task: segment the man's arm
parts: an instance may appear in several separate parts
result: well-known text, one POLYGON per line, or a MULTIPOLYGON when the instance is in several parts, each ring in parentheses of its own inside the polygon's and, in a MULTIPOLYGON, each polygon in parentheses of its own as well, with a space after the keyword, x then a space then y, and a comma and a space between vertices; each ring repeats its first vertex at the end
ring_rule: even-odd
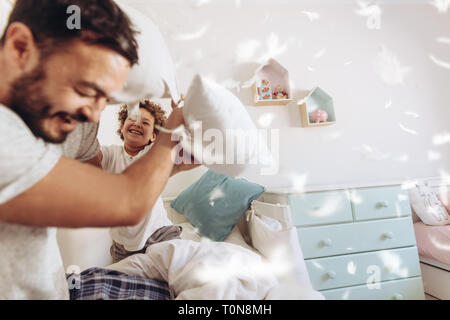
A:
MULTIPOLYGON (((87 164, 65 158, 61 158, 54 168, 43 178, 31 188, 0 206, 0 221, 5 222, 39 226, 76 227, 92 227, 130 225, 137 224, 153 206, 163 189, 173 169, 173 164, 171 154, 176 142, 171 141, 169 134, 159 134, 151 153, 148 153, 132 165, 122 174, 111 174, 87 164)), ((169 118, 167 126, 171 128, 176 127, 182 120, 182 110, 177 108, 169 118)))
POLYGON ((91 159, 84 162, 95 166, 99 168, 102 168, 102 163, 103 155, 101 151, 99 151, 97 155, 91 159))

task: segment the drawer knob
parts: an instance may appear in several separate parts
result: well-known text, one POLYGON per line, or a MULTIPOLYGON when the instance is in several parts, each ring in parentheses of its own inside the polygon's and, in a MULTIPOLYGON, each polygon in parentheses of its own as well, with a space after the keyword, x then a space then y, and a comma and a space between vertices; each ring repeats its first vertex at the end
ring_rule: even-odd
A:
POLYGON ((392 239, 393 237, 393 233, 391 232, 387 232, 382 234, 382 238, 383 240, 388 239, 392 239))
POLYGON ((322 247, 329 247, 333 244, 332 243, 331 239, 327 238, 328 239, 321 240, 319 244, 321 248, 322 247))
POLYGON ((335 279, 336 275, 337 274, 333 271, 330 271, 326 273, 327 278, 331 279, 335 279))
POLYGON ((402 295, 398 293, 397 293, 393 295, 392 299, 395 300, 402 300, 404 299, 403 295, 402 295))
POLYGON ((388 203, 385 199, 385 201, 381 201, 376 203, 375 208, 376 206, 376 209, 386 208, 388 207, 388 203))

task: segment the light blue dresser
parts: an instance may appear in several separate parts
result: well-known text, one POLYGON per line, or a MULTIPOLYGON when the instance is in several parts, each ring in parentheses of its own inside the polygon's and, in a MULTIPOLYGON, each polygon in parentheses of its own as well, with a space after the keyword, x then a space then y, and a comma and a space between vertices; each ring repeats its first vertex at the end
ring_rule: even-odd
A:
POLYGON ((397 185, 376 187, 350 188, 294 194, 282 194, 268 193, 264 194, 264 202, 288 204, 291 209, 292 218, 297 231, 308 271, 314 288, 322 292, 327 299, 425 299, 418 254, 407 191, 397 185))

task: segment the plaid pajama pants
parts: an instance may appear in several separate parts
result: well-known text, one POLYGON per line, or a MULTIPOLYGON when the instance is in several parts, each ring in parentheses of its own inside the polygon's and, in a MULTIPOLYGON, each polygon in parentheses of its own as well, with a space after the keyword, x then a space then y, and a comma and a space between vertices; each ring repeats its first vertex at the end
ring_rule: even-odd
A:
POLYGON ((143 278, 129 275, 116 271, 98 268, 90 268, 78 274, 67 274, 67 278, 71 300, 168 300, 174 297, 166 282, 147 278, 143 278))

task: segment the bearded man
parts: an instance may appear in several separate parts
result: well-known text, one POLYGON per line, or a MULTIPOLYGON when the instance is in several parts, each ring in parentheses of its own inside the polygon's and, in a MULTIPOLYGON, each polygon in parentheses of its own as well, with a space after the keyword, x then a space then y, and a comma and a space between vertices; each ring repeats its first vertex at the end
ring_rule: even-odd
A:
MULTIPOLYGON (((57 227, 105 227, 135 225, 140 222, 152 207, 163 189, 174 168, 171 153, 176 143, 168 134, 160 133, 151 151, 121 174, 109 174, 94 166, 76 160, 95 162, 99 150, 95 135, 101 112, 106 106, 112 93, 121 89, 125 82, 130 69, 138 60, 135 32, 127 15, 112 0, 17 0, 0 43, 0 295, 0 299, 68 299, 69 292, 55 235, 57 227), (67 28, 68 8, 74 5, 81 9, 81 29, 67 28)), ((166 124, 166 128, 175 128, 183 122, 182 109, 174 108, 166 124)), ((155 298, 167 298, 165 293, 155 298)), ((118 298, 128 298, 126 292, 118 298)), ((133 291, 128 297, 137 297, 133 291)))

